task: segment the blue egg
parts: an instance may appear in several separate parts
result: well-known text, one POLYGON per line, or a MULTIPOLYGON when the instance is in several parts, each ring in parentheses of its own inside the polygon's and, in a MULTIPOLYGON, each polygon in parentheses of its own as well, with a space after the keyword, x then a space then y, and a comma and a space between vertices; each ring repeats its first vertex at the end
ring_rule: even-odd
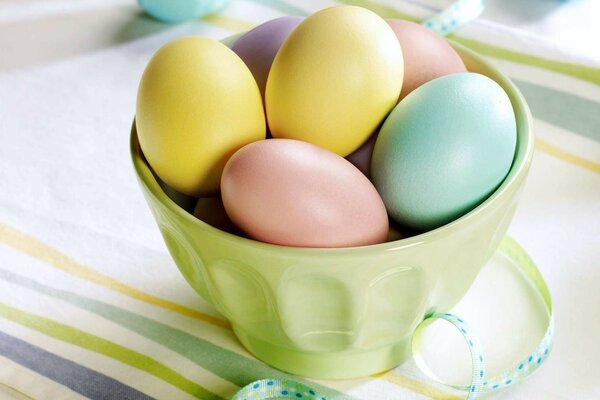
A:
POLYGON ((461 73, 444 76, 431 81, 416 89, 399 103, 385 120, 376 142, 372 157, 371 171, 373 182, 383 199, 390 216, 399 223, 414 229, 423 230, 433 229, 452 221, 473 209, 493 193, 507 175, 514 157, 516 145, 516 122, 512 106, 506 93, 496 82, 485 76, 473 73, 461 73))
POLYGON ((229 0, 139 0, 140 6, 149 14, 153 17, 161 21, 168 22, 179 22, 197 18, 214 12, 226 4, 229 0))

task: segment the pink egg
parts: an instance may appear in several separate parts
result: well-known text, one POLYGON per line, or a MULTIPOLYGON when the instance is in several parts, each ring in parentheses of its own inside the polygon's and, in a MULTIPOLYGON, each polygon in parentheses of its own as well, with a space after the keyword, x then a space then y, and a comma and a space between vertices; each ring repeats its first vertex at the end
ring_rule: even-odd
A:
POLYGON ((249 31, 236 41, 232 47, 232 49, 246 64, 252 73, 259 87, 264 100, 264 95, 268 74, 276 54, 282 44, 291 32, 304 18, 299 16, 287 16, 274 19, 264 23, 249 31))
POLYGON ((306 142, 288 139, 271 139, 251 143, 236 152, 226 164, 221 181, 221 194, 226 211, 234 223, 254 239, 275 244, 302 247, 345 247, 369 245, 385 241, 388 230, 388 218, 384 204, 372 183, 348 161, 332 152, 306 142))
POLYGON ((401 45, 404 61, 404 80, 400 96, 400 100, 415 89, 425 83, 436 78, 449 74, 467 72, 466 68, 460 57, 444 38, 419 24, 408 21, 396 19, 386 20, 396 35, 401 45))

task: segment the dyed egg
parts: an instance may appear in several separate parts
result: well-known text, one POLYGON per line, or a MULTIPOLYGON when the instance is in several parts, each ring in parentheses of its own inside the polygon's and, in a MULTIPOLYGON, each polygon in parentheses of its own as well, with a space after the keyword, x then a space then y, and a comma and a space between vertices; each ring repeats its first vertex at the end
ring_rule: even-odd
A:
POLYGON ((297 16, 287 16, 274 19, 264 23, 251 30, 246 33, 235 42, 231 48, 246 64, 252 73, 258 85, 263 97, 269 72, 274 59, 280 47, 289 34, 304 18, 297 16))
POLYGON ((225 210, 220 196, 215 196, 213 197, 201 198, 197 200, 193 211, 193 215, 204 222, 220 230, 239 235, 241 232, 229 218, 225 210))
POLYGON ((362 145, 377 128, 396 103, 401 89, 403 73, 402 51, 394 33, 387 23, 374 13, 363 8, 351 6, 338 6, 316 12, 298 25, 285 41, 276 56, 267 80, 265 101, 269 127, 273 137, 303 140, 325 148, 345 157, 362 145))
POLYGON ((224 6, 230 0, 138 0, 141 7, 149 14, 153 17, 161 21, 168 22, 177 22, 194 19, 214 12, 224 6))
POLYGON ((265 121, 260 92, 251 73, 241 59, 232 51, 221 43, 211 39, 199 37, 185 37, 171 42, 159 49, 150 61, 141 79, 137 100, 136 119, 138 138, 145 157, 157 175, 174 189, 187 195, 202 196, 218 191, 222 170, 229 156, 246 144, 265 138, 265 121))
POLYGON ((395 19, 386 20, 396 35, 402 47, 404 63, 404 79, 400 99, 404 97, 422 84, 439 77, 450 74, 467 72, 465 65, 459 56, 444 38, 421 25, 413 22, 395 19))
POLYGON ((384 242, 388 231, 388 220, 384 204, 372 183, 357 169, 345 159, 329 151, 306 142, 287 139, 271 139, 247 145, 234 154, 227 163, 221 181, 222 198, 227 213, 234 223, 254 239, 275 244, 302 247, 341 247, 360 246, 384 242))
POLYGON ((433 229, 454 220, 473 209, 493 193, 507 175, 515 153, 516 141, 516 121, 509 98, 497 83, 485 76, 473 73, 464 73, 445 76, 429 82, 416 89, 399 103, 382 126, 373 151, 371 173, 373 181, 385 203, 389 214, 396 222, 418 230, 433 229))

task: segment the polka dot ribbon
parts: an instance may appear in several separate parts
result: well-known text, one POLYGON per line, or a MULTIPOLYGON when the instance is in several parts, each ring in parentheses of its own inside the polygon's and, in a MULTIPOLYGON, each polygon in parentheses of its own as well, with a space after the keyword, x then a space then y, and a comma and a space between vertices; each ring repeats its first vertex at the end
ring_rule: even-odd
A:
POLYGON ((456 29, 461 26, 478 17, 483 11, 485 7, 485 0, 457 0, 441 12, 422 22, 424 26, 444 36, 449 34, 456 29))
POLYGON ((328 400, 325 396, 308 386, 291 380, 267 379, 262 379, 254 382, 246 386, 236 393, 232 400, 258 400, 277 399, 328 400))
POLYGON ((509 237, 505 237, 499 246, 499 250, 518 268, 537 290, 544 302, 548 315, 548 327, 542 339, 536 349, 514 366, 498 376, 490 379, 486 379, 484 357, 481 347, 478 342, 473 336, 468 326, 461 318, 449 313, 436 314, 426 319, 418 326, 413 335, 412 344, 413 356, 418 367, 431 379, 446 386, 468 392, 467 400, 476 399, 480 394, 505 388, 521 381, 531 374, 540 366, 550 353, 552 347, 554 322, 553 318, 551 297, 546 284, 537 267, 521 246, 509 237), (472 368, 471 383, 467 386, 449 384, 441 380, 429 369, 424 360, 420 349, 422 345, 422 331, 436 319, 440 319, 450 323, 459 331, 467 343, 471 354, 472 368))
MULTIPOLYGON (((431 379, 448 387, 467 392, 466 400, 473 400, 483 393, 499 390, 518 383, 533 373, 545 360, 551 351, 553 339, 553 316, 551 296, 543 277, 534 263, 521 246, 509 237, 505 237, 499 247, 500 252, 510 260, 518 268, 537 290, 546 305, 549 323, 545 335, 534 351, 514 366, 497 377, 486 379, 485 364, 485 359, 480 345, 463 319, 450 313, 443 313, 435 314, 425 319, 416 329, 413 335, 412 344, 413 357, 416 363, 425 375, 431 379), (444 382, 433 373, 426 364, 421 354, 422 338, 422 331, 436 320, 442 320, 449 323, 459 331, 467 343, 471 355, 472 367, 471 381, 469 385, 455 385, 444 382)), ((256 400, 279 399, 328 400, 325 396, 308 386, 291 380, 266 379, 251 383, 239 391, 231 400, 256 400)))

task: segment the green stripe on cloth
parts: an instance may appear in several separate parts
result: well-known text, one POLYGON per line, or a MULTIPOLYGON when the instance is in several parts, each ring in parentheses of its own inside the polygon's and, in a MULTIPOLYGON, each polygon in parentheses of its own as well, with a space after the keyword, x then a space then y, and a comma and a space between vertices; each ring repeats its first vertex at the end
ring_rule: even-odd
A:
POLYGON ((449 38, 472 49, 483 55, 549 70, 600 85, 600 68, 597 68, 548 59, 530 54, 527 54, 495 46, 467 38, 450 35, 449 38))
POLYGON ((0 222, 0 241, 20 252, 74 276, 94 283, 137 300, 208 323, 230 330, 229 322, 205 313, 142 291, 98 271, 75 260, 58 250, 39 240, 12 227, 0 222))
MULTIPOLYGON (((85 279, 96 284, 149 304, 158 307, 165 307, 160 303, 148 301, 148 295, 142 296, 133 296, 127 291, 120 290, 122 283, 114 281, 120 285, 105 285, 103 280, 98 281, 92 273, 93 269, 87 266, 78 263, 58 250, 41 241, 14 228, 0 222, 0 241, 20 252, 53 267, 67 272, 78 278, 85 279), (82 267, 86 273, 79 273, 82 267)), ((171 304, 179 306, 167 308, 169 311, 192 317, 192 315, 180 311, 183 306, 173 303, 171 304)), ((421 387, 420 391, 428 392, 428 385, 420 382, 403 388, 410 390, 416 385, 421 387)), ((275 370, 269 370, 276 374, 281 373, 275 370)), ((392 383, 399 384, 396 379, 392 383)), ((256 365, 263 366, 262 362, 256 365)), ((336 397, 339 399, 344 397, 336 397)))
POLYGON ((153 400, 151 397, 117 380, 99 372, 52 353, 16 337, 10 335, 0 330, 0 354, 16 363, 60 384, 92 400, 105 400, 108 394, 118 394, 122 398, 130 400, 153 400))
POLYGON ((0 303, 0 316, 4 318, 57 339, 106 356, 130 366, 146 372, 166 382, 199 399, 206 400, 223 400, 223 398, 209 391, 200 385, 186 378, 180 374, 150 357, 100 337, 88 333, 64 324, 0 303))
MULTIPOLYGON (((556 72, 600 85, 600 68, 590 67, 576 64, 553 60, 492 45, 472 39, 449 34, 449 38, 472 49, 480 54, 531 66, 545 69, 556 72)), ((360 6, 371 10, 377 13, 384 18, 397 18, 409 20, 415 22, 420 22, 420 20, 405 13, 401 12, 390 6, 382 5, 371 0, 334 0, 337 2, 343 4, 360 6)))
POLYGON ((524 96, 529 106, 534 117, 567 130, 580 134, 596 141, 600 141, 600 103, 564 92, 520 80, 512 79, 524 96))
MULTIPOLYGON (((300 379, 268 367, 262 363, 245 357, 217 346, 205 340, 165 324, 109 304, 73 293, 54 288, 0 268, 0 279, 25 287, 66 302, 107 319, 153 341, 157 342, 207 370, 240 387, 244 386, 253 381, 265 378, 282 379, 300 379)), ((312 382, 304 381, 326 395, 332 400, 351 398, 339 392, 312 382)))
POLYGON ((6 383, 7 382, 0 382, 0 394, 3 390, 13 397, 9 397, 11 398, 14 397, 14 400, 36 400, 35 398, 29 395, 21 390, 16 388, 11 385, 6 383))

